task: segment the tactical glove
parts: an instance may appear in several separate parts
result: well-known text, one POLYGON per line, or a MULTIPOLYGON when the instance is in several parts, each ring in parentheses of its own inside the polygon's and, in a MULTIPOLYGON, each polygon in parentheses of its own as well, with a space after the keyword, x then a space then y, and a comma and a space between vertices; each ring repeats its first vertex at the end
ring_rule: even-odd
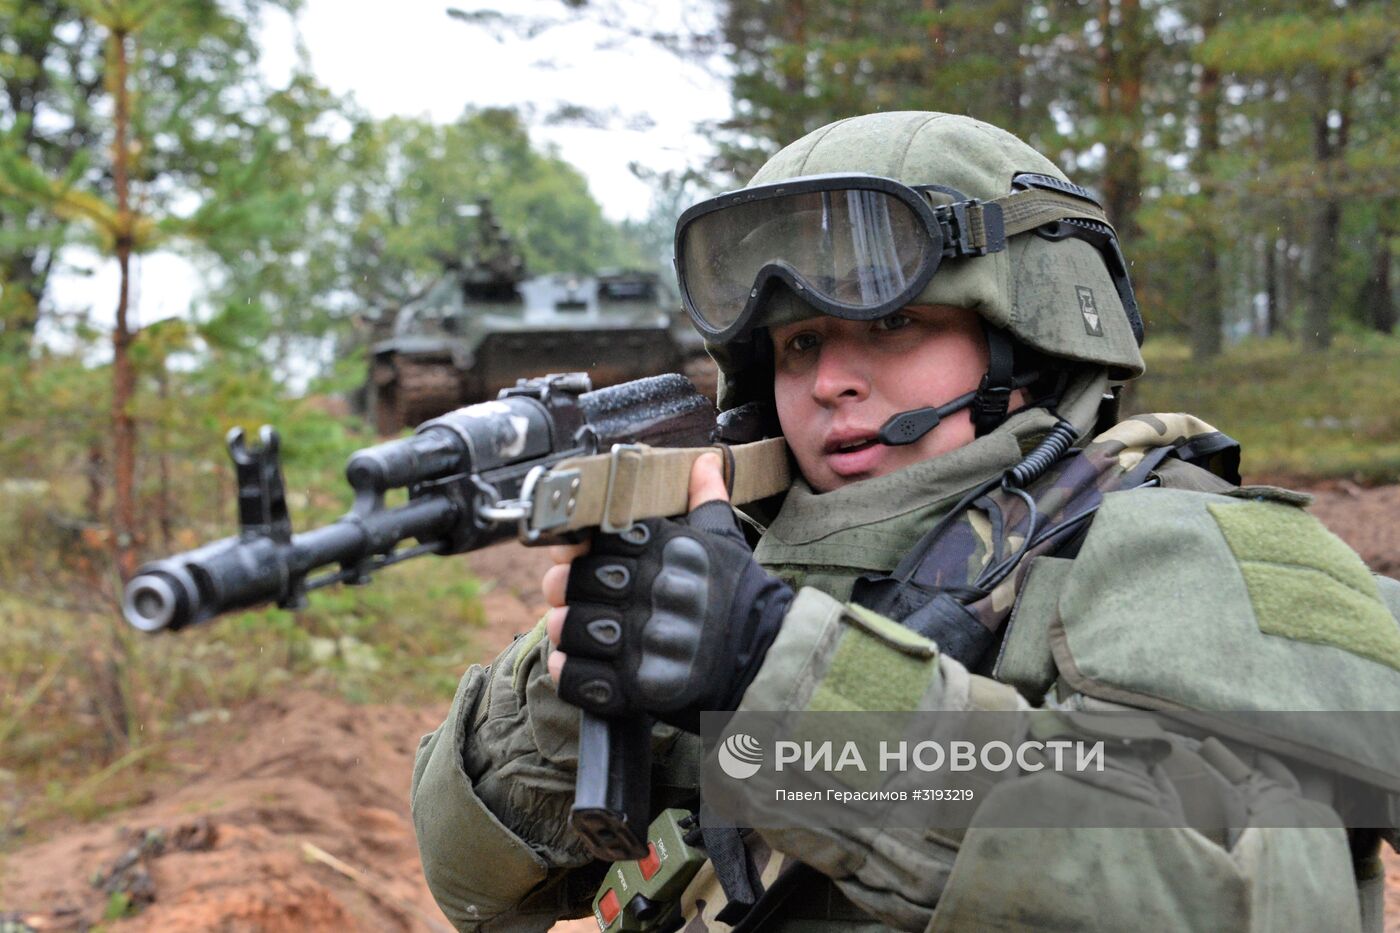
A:
POLYGON ((794 595, 792 589, 762 569, 755 561, 727 502, 710 500, 681 520, 655 519, 639 522, 618 535, 595 534, 589 554, 573 559, 564 600, 568 606, 558 646, 568 656, 560 675, 559 696, 583 709, 606 716, 643 712, 683 729, 698 733, 701 710, 733 711, 756 674, 794 595))

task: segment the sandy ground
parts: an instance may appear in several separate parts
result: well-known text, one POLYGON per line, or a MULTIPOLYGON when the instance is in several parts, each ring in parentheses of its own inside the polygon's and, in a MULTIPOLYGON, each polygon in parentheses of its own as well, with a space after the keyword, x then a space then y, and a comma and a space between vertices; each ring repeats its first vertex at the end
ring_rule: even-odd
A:
MULTIPOLYGON (((34 930, 82 930, 99 922, 114 890, 151 901, 137 916, 106 925, 112 931, 430 931, 450 930, 422 882, 407 804, 407 784, 417 737, 435 727, 447 710, 356 705, 308 692, 295 692, 239 708, 228 723, 209 728, 177 752, 174 771, 154 784, 152 802, 97 822, 72 828, 6 856, 0 881, 0 931, 25 930, 4 923, 17 920, 34 930)), ((1380 571, 1400 575, 1400 486, 1365 489, 1340 483, 1320 490, 1314 511, 1380 571)), ((484 598, 492 627, 482 639, 483 662, 530 625, 543 609, 534 585, 548 561, 544 553, 506 545, 472 556, 475 573, 495 584, 484 598)), ((1400 933, 1400 859, 1387 851, 1387 932, 1400 933)), ((577 921, 573 930, 583 933, 592 922, 577 921)))

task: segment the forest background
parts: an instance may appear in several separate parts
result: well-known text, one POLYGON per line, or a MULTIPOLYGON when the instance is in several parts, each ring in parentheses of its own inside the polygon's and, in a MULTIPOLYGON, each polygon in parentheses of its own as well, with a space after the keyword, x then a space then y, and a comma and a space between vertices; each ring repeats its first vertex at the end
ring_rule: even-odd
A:
POLYGON ((1400 247, 1400 10, 1394 0, 1284 0, 1267 6, 1227 0, 916 0, 714 0, 705 32, 651 30, 622 0, 563 0, 547 21, 494 10, 452 11, 453 26, 528 38, 584 18, 719 72, 731 88, 732 114, 703 128, 714 150, 682 172, 634 168, 656 191, 650 218, 610 221, 578 171, 531 134, 542 123, 604 124, 618 115, 583 103, 542 113, 465 105, 459 120, 375 119, 300 68, 276 86, 258 68, 257 22, 272 10, 296 14, 299 0, 0 0, 0 848, 56 815, 92 816, 124 804, 122 777, 158 767, 163 742, 216 711, 295 681, 324 684, 355 700, 442 700, 473 653, 463 635, 489 582, 419 564, 394 569, 368 589, 316 593, 306 611, 245 613, 186 639, 139 639, 118 621, 120 581, 141 561, 227 534, 234 524, 232 478, 219 441, 230 427, 278 423, 296 526, 331 520, 348 505, 339 474, 347 454, 375 436, 342 402, 365 380, 367 345, 478 236, 469 207, 485 196, 534 273, 634 266, 668 269, 671 228, 680 209, 709 192, 737 186, 779 146, 833 119, 874 110, 922 109, 966 112, 1016 132, 1101 196, 1122 237, 1149 333, 1149 375, 1132 400, 1140 408, 1192 410, 1241 438, 1252 477, 1394 483, 1400 476, 1400 353, 1395 266, 1400 247), (133 310, 132 261, 160 250, 179 252, 199 268, 204 288, 183 314, 140 328, 133 310), (74 256, 115 258, 122 275, 102 308, 63 309, 52 299, 55 279, 92 271, 74 256))

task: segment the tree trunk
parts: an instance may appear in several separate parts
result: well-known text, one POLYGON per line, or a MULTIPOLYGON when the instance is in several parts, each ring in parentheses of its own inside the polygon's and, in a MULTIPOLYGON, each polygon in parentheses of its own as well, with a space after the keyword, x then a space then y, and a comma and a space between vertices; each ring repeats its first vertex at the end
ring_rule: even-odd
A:
POLYGON ((1341 197, 1338 192, 1340 170, 1348 142, 1350 94, 1357 81, 1356 71, 1350 71, 1343 77, 1337 128, 1331 127, 1330 78, 1325 72, 1319 74, 1316 83, 1317 94, 1314 115, 1314 151, 1317 158, 1323 189, 1319 204, 1313 208, 1310 247, 1313 259, 1307 291, 1308 305, 1302 334, 1304 346, 1311 350, 1323 350, 1331 346, 1332 338, 1331 309, 1337 293, 1337 264, 1342 211, 1341 197))
MULTIPOLYGON (((166 422, 163 417, 160 423, 160 447, 158 455, 158 477, 159 483, 157 512, 162 551, 169 554, 172 550, 173 526, 171 508, 170 439, 166 422)), ((165 358, 158 360, 158 393, 162 412, 169 412, 169 375, 165 358)))
POLYGON ((1311 226, 1311 244, 1312 260, 1306 291, 1308 301, 1303 325, 1302 340, 1306 348, 1317 351, 1329 348, 1332 340, 1331 310, 1335 295, 1337 239, 1341 215, 1340 205, 1334 197, 1326 197, 1315 210, 1311 226))
POLYGON ((926 49, 925 60, 931 68, 941 67, 947 58, 945 29, 942 22, 941 15, 945 5, 945 0, 921 0, 922 11, 928 16, 925 29, 926 49))
POLYGON ((1196 270, 1197 285, 1191 323, 1192 358, 1197 361, 1208 360, 1221 354, 1223 339, 1223 304, 1220 283, 1219 259, 1213 237, 1206 235, 1201 237, 1200 252, 1196 270))
POLYGON ((1371 272, 1363 293, 1365 297, 1364 310, 1368 324, 1380 333, 1389 334, 1394 332, 1397 324, 1397 310, 1394 298, 1391 270, 1393 260, 1390 243, 1395 234, 1393 228, 1394 204, 1382 204, 1373 241, 1371 272))
POLYGON ((1265 304, 1259 336, 1268 337, 1273 334, 1279 314, 1280 296, 1277 265, 1278 239, 1273 235, 1266 235, 1263 250, 1263 281, 1265 304))
POLYGON ((0 293, 0 349, 7 361, 12 360, 22 365, 29 357, 40 314, 40 304, 44 289, 44 279, 35 272, 36 254, 27 248, 11 259, 0 264, 0 283, 4 283, 0 293))
POLYGON ((1136 212, 1141 202, 1141 176, 1142 90, 1145 61, 1149 45, 1143 34, 1150 22, 1142 13, 1140 0, 1100 0, 1099 15, 1102 43, 1098 51, 1099 108, 1105 129, 1106 162, 1103 177, 1104 209, 1123 241, 1130 243, 1134 240, 1136 212))
MULTIPOLYGON (((1203 202, 1197 212, 1198 252, 1196 302, 1192 312, 1191 327, 1193 360, 1207 360, 1221 354, 1223 340, 1223 300, 1219 262, 1220 244, 1215 225, 1216 212, 1212 203, 1214 187, 1209 183, 1215 157, 1220 147, 1219 113, 1221 98, 1221 76, 1215 68, 1205 67, 1201 75, 1197 100, 1199 139, 1195 162, 1196 176, 1204 186, 1203 202)), ((1215 20, 1208 6, 1204 20, 1215 20)), ((1206 35, 1211 31, 1207 24, 1206 35)))
MULTIPOLYGON (((802 50, 802 54, 789 56, 780 74, 780 85, 784 94, 792 99, 801 99, 805 94, 807 79, 807 69, 805 61, 805 52, 807 39, 805 0, 785 0, 783 21, 786 32, 780 35, 780 40, 802 50)), ((787 127, 780 139, 795 139, 804 134, 808 128, 802 115, 795 111, 779 118, 778 125, 787 127)))
POLYGON ((106 463, 101 442, 94 441, 89 447, 87 465, 85 472, 88 485, 85 518, 96 525, 102 523, 104 490, 106 473, 106 463))
POLYGON ((1368 284, 1369 298, 1367 309, 1367 318, 1370 325, 1379 332, 1385 334, 1393 333, 1397 324, 1397 311, 1392 291, 1392 284, 1390 272, 1391 258, 1388 243, 1381 242, 1374 248, 1372 276, 1368 284))
POLYGON ((134 576, 138 565, 136 546, 135 458, 136 426, 130 409, 136 381, 129 351, 134 335, 129 326, 130 269, 133 224, 128 178, 130 105, 127 83, 127 32, 113 31, 111 38, 115 78, 113 85, 115 100, 114 182, 117 205, 117 231, 115 249, 120 271, 118 300, 113 338, 113 394, 112 405, 114 472, 113 538, 117 568, 123 582, 134 576))
POLYGON ((1285 237, 1280 243, 1276 254, 1279 292, 1279 308, 1274 320, 1275 331, 1291 341, 1296 337, 1296 310, 1300 290, 1300 266, 1304 251, 1290 240, 1285 237))

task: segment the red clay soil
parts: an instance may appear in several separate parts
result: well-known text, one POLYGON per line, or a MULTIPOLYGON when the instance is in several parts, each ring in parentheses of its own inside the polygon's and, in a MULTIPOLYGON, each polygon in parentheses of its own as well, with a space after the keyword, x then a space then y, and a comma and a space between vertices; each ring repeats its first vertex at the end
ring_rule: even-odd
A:
MULTIPOLYGON (((6 860, 2 903, 37 929, 79 929, 99 919, 111 896, 93 885, 93 878, 106 876, 147 830, 162 832, 167 839, 196 831, 202 819, 211 827, 206 845, 183 850, 172 844, 142 860, 155 898, 139 915, 111 928, 154 931, 359 929, 408 930, 447 928, 420 877, 405 791, 417 737, 434 727, 439 711, 353 705, 310 692, 298 692, 239 708, 229 724, 210 730, 179 755, 185 776, 147 804, 12 854, 6 860), (306 842, 364 873, 367 883, 307 858, 306 842)), ((139 867, 121 888, 139 896, 139 867)))
MULTIPOLYGON (((397 931, 449 930, 421 879, 407 803, 407 788, 417 737, 438 725, 447 705, 426 709, 356 705, 303 690, 235 709, 231 722, 207 729, 176 753, 176 773, 155 783, 152 802, 20 849, 4 859, 0 885, 0 922, 18 920, 35 930, 81 930, 99 922, 115 890, 154 898, 136 916, 105 925, 112 931, 397 931)), ((1314 511, 1380 571, 1400 575, 1400 485, 1366 490, 1344 484, 1320 490, 1314 511)), ((473 555, 473 571, 494 585, 484 598, 492 627, 481 637, 483 662, 535 621, 543 608, 534 586, 549 560, 544 553, 506 545, 473 555)), ((1400 933, 1400 860, 1387 850, 1387 933, 1400 933)), ((572 923, 573 933, 585 933, 591 921, 572 923)))
MULTIPOLYGON (((166 933, 205 931, 451 931, 423 882, 408 807, 408 787, 417 739, 440 724, 448 706, 423 709, 352 704, 306 690, 234 709, 230 723, 207 728, 176 753, 177 776, 155 782, 152 802, 13 852, 0 863, 0 930, 11 916, 38 930, 82 930, 99 921, 112 896, 92 882, 111 873, 125 855, 139 853, 139 839, 150 829, 168 840, 160 852, 147 852, 110 884, 139 897, 144 886, 155 898, 135 916, 106 926, 109 930, 166 933), (179 847, 180 834, 198 836, 205 825, 199 846, 179 847)), ((473 572, 494 584, 483 598, 491 628, 479 635, 485 663, 544 610, 535 589, 549 559, 543 551, 503 545, 472 556, 473 572)))

